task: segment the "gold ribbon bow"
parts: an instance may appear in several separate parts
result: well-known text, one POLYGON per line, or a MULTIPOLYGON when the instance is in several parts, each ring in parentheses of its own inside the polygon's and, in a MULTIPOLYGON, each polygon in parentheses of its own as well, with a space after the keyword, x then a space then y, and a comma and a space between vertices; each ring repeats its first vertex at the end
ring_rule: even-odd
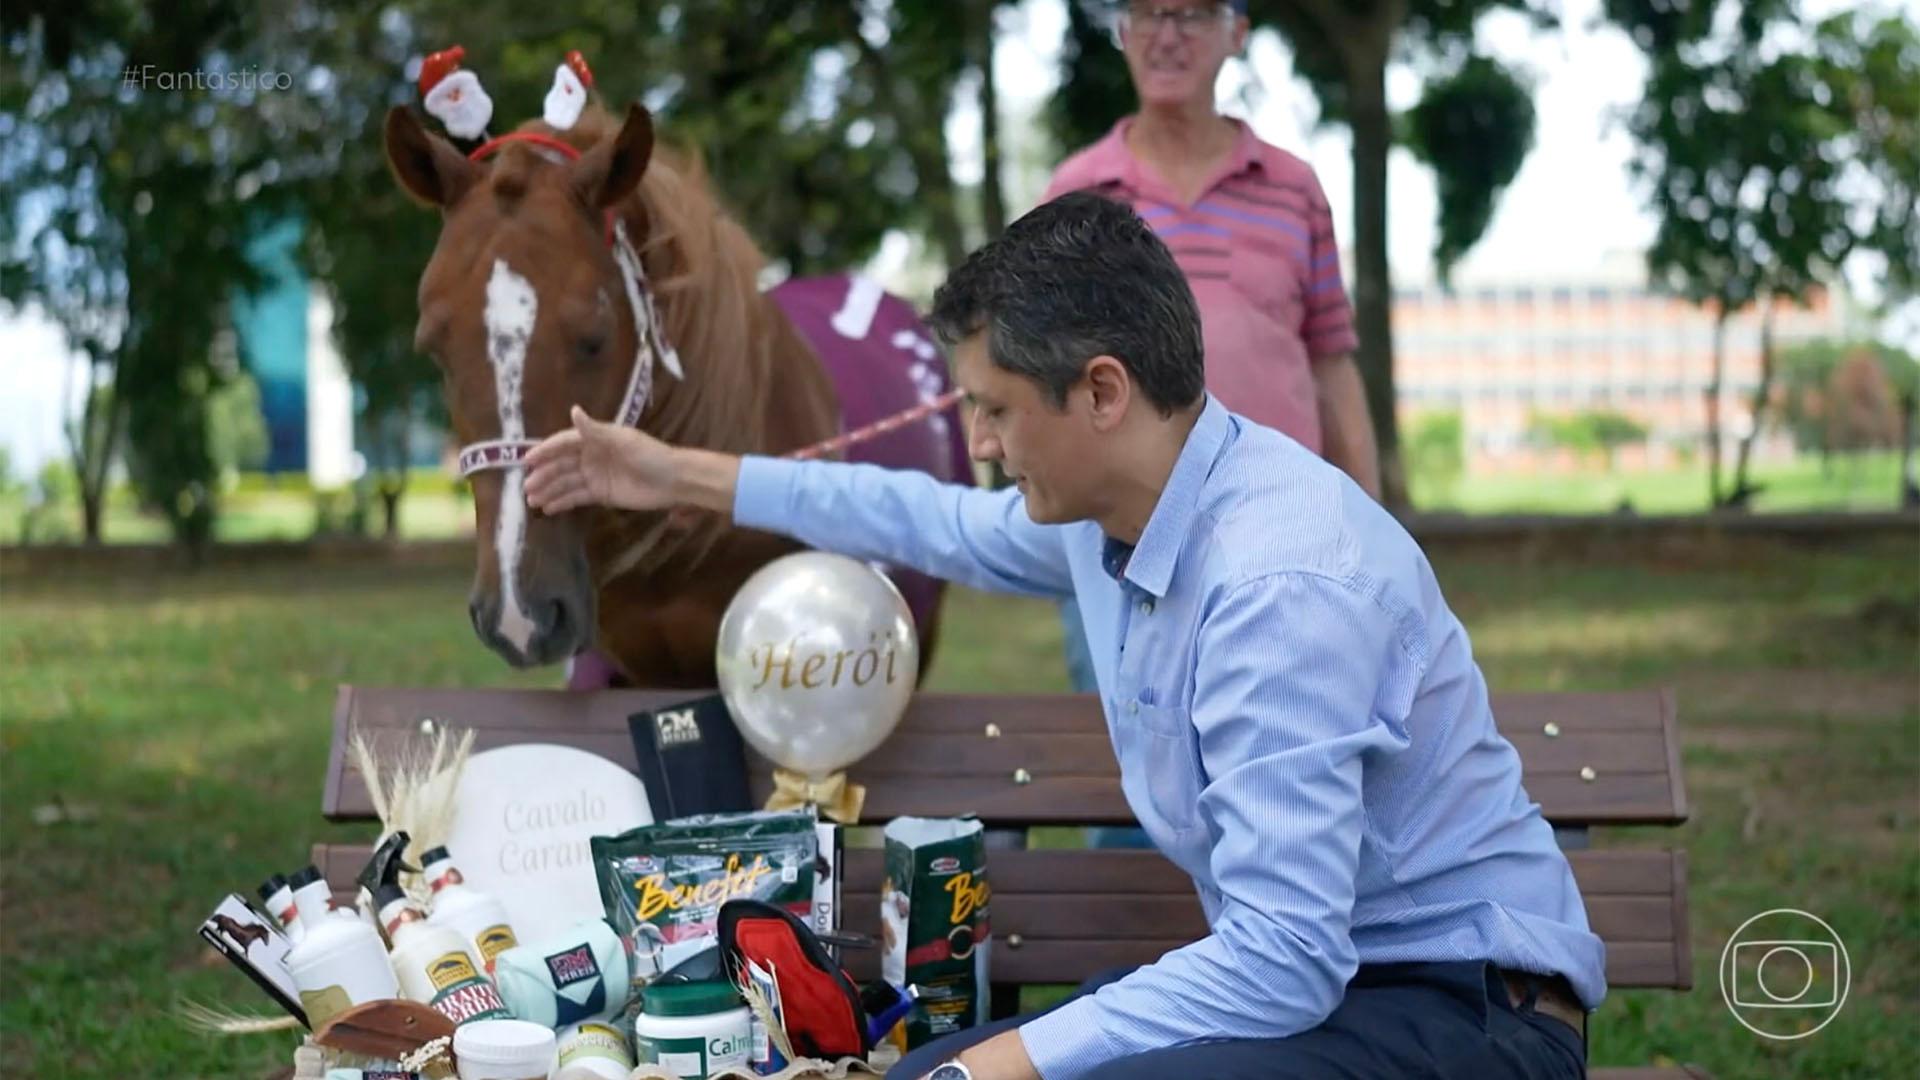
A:
POLYGON ((786 810, 815 806, 822 816, 844 824, 854 824, 858 821, 866 793, 864 787, 849 781, 844 770, 818 780, 784 768, 777 768, 773 771, 774 789, 764 808, 771 811, 786 810))

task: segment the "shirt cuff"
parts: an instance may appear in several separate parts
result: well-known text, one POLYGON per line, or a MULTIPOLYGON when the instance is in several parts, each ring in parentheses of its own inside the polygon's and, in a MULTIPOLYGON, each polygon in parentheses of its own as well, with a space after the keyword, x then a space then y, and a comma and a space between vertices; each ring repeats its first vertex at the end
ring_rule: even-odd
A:
POLYGON ((1104 1012, 1091 996, 1082 996, 1066 1003, 1024 1024, 1017 1029, 1030 1060, 1043 1080, 1074 1080, 1095 1075, 1097 1069, 1121 1055, 1108 1040, 1104 1030, 1104 1012))
POLYGON ((762 529, 777 529, 785 522, 797 484, 798 474, 803 463, 755 455, 743 456, 737 477, 733 513, 734 522, 739 527, 762 529))

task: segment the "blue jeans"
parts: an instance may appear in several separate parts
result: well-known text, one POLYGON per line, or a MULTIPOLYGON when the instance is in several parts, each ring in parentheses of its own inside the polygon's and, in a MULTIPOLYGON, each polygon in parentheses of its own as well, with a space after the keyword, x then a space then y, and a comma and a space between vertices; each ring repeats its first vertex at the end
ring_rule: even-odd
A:
MULTIPOLYGON (((1076 599, 1070 597, 1059 604, 1063 628, 1063 648, 1070 681, 1075 692, 1098 693, 1099 689, 1080 610, 1076 599)), ((1087 830, 1087 846, 1095 848, 1151 848, 1152 844, 1143 830, 1135 827, 1095 827, 1087 830)))
MULTIPOLYGON (((1484 962, 1363 964, 1348 985, 1342 1001, 1320 1026, 1283 1039, 1205 1041, 1164 1048, 1100 1066, 1099 1080, 1163 1080, 1172 1076, 1210 1080, 1381 1080, 1405 1077, 1452 1078, 1463 1080, 1572 1080, 1586 1076, 1586 1047, 1581 1033, 1525 1004, 1515 1005, 1496 968, 1484 962)), ((989 1037, 1017 1027, 1030 1016, 997 1021, 944 1038, 913 1051, 887 1073, 889 1080, 917 1080, 936 1066, 989 1037)), ((1094 977, 1081 987, 1082 995, 1127 974, 1123 969, 1094 977)))

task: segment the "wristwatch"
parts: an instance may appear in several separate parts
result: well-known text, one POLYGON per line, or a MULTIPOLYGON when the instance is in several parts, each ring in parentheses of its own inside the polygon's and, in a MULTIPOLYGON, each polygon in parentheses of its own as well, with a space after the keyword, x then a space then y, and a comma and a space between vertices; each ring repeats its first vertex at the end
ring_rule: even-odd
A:
POLYGON ((964 1064, 953 1061, 938 1066, 928 1075, 927 1080, 974 1080, 970 1071, 964 1064))

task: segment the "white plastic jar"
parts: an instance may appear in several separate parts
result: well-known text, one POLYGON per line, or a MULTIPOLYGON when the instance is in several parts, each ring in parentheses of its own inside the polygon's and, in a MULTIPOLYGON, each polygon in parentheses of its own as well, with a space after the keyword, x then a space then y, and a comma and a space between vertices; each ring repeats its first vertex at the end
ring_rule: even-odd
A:
POLYGON ((458 1027, 454 1033, 453 1050, 457 1062, 459 1080, 549 1080, 556 1065, 556 1036, 553 1030, 538 1024, 517 1020, 477 1020, 458 1027))
POLYGON ((724 982, 698 982, 648 986, 643 994, 641 1014, 635 1019, 634 1040, 637 1062, 659 1065, 685 1080, 703 1080, 712 1073, 729 1068, 748 1069, 751 1046, 751 1013, 731 984, 724 982))
POLYGON ((627 1080, 636 1065, 627 1037, 615 1026, 596 1022, 584 1022, 561 1029, 558 1035, 558 1067, 553 1080, 627 1080))

